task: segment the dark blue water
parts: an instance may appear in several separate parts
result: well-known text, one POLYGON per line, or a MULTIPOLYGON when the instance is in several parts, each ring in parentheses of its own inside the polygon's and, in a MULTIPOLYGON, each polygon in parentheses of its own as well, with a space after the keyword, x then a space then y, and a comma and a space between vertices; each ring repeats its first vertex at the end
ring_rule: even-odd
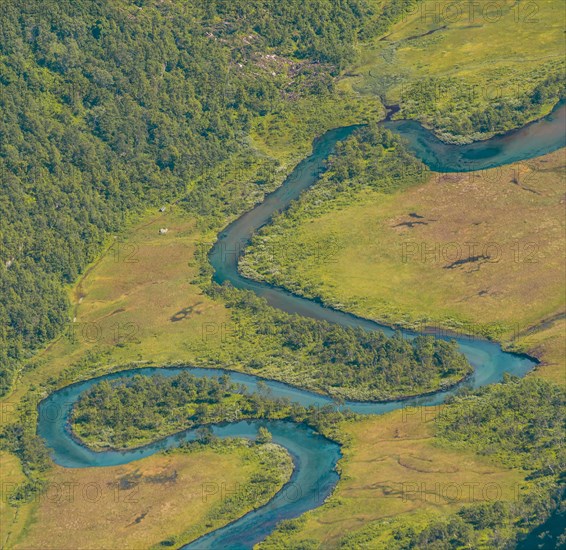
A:
MULTIPOLYGON (((266 426, 273 435, 273 441, 287 448, 296 464, 290 483, 266 505, 190 544, 186 548, 216 548, 231 549, 250 548, 268 535, 279 521, 295 517, 322 504, 337 482, 336 464, 340 457, 339 446, 305 426, 284 422, 251 421, 214 426, 213 431, 220 437, 237 437, 255 438, 259 426, 266 426)), ((244 278, 237 272, 238 259, 254 232, 269 221, 274 213, 281 212, 306 189, 316 181, 336 143, 349 135, 358 126, 352 126, 329 131, 313 143, 313 153, 299 164, 281 187, 267 197, 263 202, 228 226, 220 235, 210 254, 210 260, 215 270, 214 279, 220 283, 228 281, 238 288, 248 289, 265 298, 270 305, 288 312, 349 326, 392 333, 391 329, 369 320, 329 308, 281 289, 244 278)), ((383 124, 400 133, 408 139, 418 157, 437 171, 456 171, 477 170, 526 159, 550 152, 565 145, 564 106, 560 106, 551 116, 503 136, 462 147, 444 144, 415 122, 388 122, 383 124)), ((156 373, 171 376, 180 372, 181 368, 144 368, 104 376, 75 384, 53 393, 39 404, 38 434, 44 438, 56 463, 66 467, 113 466, 130 462, 194 439, 194 430, 184 431, 136 450, 95 452, 83 447, 72 438, 68 429, 68 418, 71 408, 82 392, 101 380, 138 375, 151 376, 156 373)), ((464 383, 474 388, 500 381, 505 372, 522 377, 536 364, 531 358, 503 352, 498 344, 471 338, 457 337, 459 346, 474 368, 474 375, 464 383)), ((442 403, 456 388, 420 398, 384 403, 346 403, 353 411, 368 414, 382 414, 408 405, 434 405, 442 403)), ((332 402, 329 398, 273 381, 266 381, 274 397, 286 397, 303 405, 321 406, 332 402)), ((234 382, 243 384, 251 391, 256 390, 258 379, 252 376, 233 372, 229 375, 234 382)), ((216 376, 223 373, 219 370, 186 367, 195 376, 216 376)), ((405 331, 405 337, 411 338, 415 335, 405 331)))

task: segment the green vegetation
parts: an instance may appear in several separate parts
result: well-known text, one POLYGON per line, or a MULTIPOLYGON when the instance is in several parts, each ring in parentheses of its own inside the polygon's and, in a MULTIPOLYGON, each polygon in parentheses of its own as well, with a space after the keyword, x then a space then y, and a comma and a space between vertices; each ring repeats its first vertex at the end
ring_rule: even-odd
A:
MULTIPOLYGON (((391 550, 450 550, 454 548, 465 548, 474 542, 472 536, 472 529, 460 517, 451 517, 451 518, 432 520, 420 531, 411 526, 405 527, 399 525, 391 532, 391 550)), ((376 537, 380 533, 379 526, 372 525, 363 529, 344 538, 338 548, 353 548, 358 549, 371 547, 376 537)))
POLYGON ((471 139, 464 139, 460 136, 482 137, 496 133, 501 133, 524 125, 540 116, 541 108, 547 105, 555 105, 558 101, 566 99, 566 73, 563 65, 554 65, 544 72, 547 76, 532 89, 521 94, 517 97, 496 97, 486 105, 474 110, 462 106, 475 92, 473 88, 462 88, 455 78, 426 78, 421 81, 411 84, 401 97, 402 113, 397 118, 411 118, 426 121, 428 126, 443 129, 443 137, 452 136, 451 141, 471 141, 471 139), (438 98, 452 94, 451 101, 439 111, 437 102, 438 98), (462 104, 461 110, 449 111, 458 104, 462 104))
POLYGON ((329 160, 329 172, 319 186, 334 189, 336 193, 347 191, 354 193, 362 188, 369 188, 377 191, 390 192, 402 189, 415 183, 415 178, 422 178, 427 176, 427 168, 409 152, 403 139, 399 136, 385 129, 380 128, 376 123, 371 123, 356 131, 351 137, 336 146, 336 150, 329 160))
POLYGON ((273 444, 259 445, 242 439, 217 440, 210 444, 195 443, 182 449, 173 450, 117 467, 68 469, 55 466, 47 474, 46 490, 42 497, 35 499, 34 518, 26 525, 25 536, 15 537, 15 533, 3 528, 2 535, 8 537, 8 547, 17 549, 34 548, 111 548, 115 546, 116 536, 120 536, 120 547, 130 549, 178 547, 266 503, 288 481, 293 469, 291 457, 283 448, 273 444), (100 488, 98 501, 94 503, 83 496, 81 488, 86 486, 100 488), (61 498, 60 487, 75 486, 74 498, 61 498))
MULTIPOLYGON (((514 544, 533 528, 542 523, 558 508, 563 497, 563 485, 561 479, 564 473, 565 452, 562 444, 566 417, 566 393, 555 384, 535 378, 519 379, 508 377, 503 383, 465 392, 449 401, 435 419, 436 440, 438 445, 466 449, 491 457, 497 463, 531 472, 529 478, 534 479, 536 488, 514 502, 497 500, 463 507, 454 517, 445 518, 429 525, 421 531, 410 528, 399 528, 394 537, 398 545, 392 548, 452 548, 455 544, 476 546, 487 536, 497 547, 514 544)), ((361 537, 355 535, 344 540, 345 547, 361 537)))
POLYGON ((566 451, 562 444, 566 419, 566 393, 556 385, 541 379, 531 377, 519 379, 509 377, 501 384, 490 385, 472 392, 463 392, 449 401, 436 420, 436 436, 441 444, 469 448, 480 454, 490 456, 506 466, 540 471, 547 475, 553 472, 559 472, 566 462, 566 451))
POLYGON ((369 39, 359 46, 360 55, 338 86, 343 90, 352 90, 366 97, 381 97, 385 103, 401 107, 394 117, 417 119, 446 141, 463 143, 488 138, 495 132, 505 131, 547 114, 564 94, 565 54, 563 30, 566 21, 562 3, 556 0, 544 0, 528 3, 511 0, 502 0, 494 4, 483 2, 474 5, 467 3, 420 2, 408 7, 400 21, 385 34, 369 39))
POLYGON ((174 537, 161 542, 160 546, 167 547, 193 539, 204 531, 211 531, 210 527, 216 525, 224 525, 240 517, 243 511, 256 509, 267 503, 291 476, 294 467, 290 454, 282 447, 270 442, 268 437, 263 433, 265 441, 257 441, 255 448, 251 442, 239 439, 217 440, 206 442, 192 442, 181 448, 180 452, 197 453, 210 450, 224 454, 232 452, 236 449, 244 449, 247 460, 254 466, 254 471, 249 480, 244 486, 223 496, 218 504, 212 508, 199 524, 185 530, 181 536, 174 537))
POLYGON ((29 397, 21 402, 19 412, 13 422, 4 424, 0 436, 0 450, 10 452, 19 459, 23 475, 21 480, 6 496, 6 501, 15 508, 31 501, 46 488, 46 477, 52 465, 49 453, 42 438, 36 434, 37 400, 29 397))
MULTIPOLYGON (((232 422, 244 419, 287 419, 296 422, 307 422, 323 433, 331 433, 337 423, 354 415, 346 411, 338 411, 330 405, 321 409, 303 407, 282 398, 273 399, 266 386, 251 394, 230 381, 228 376, 217 378, 198 378, 188 373, 182 373, 173 377, 155 376, 150 377, 136 376, 128 381, 103 381, 95 385, 82 396, 75 406, 71 420, 75 434, 92 448, 124 448, 138 446, 185 429, 199 426, 198 440, 208 444, 215 440, 206 425, 211 423, 232 422)), ((260 441, 268 442, 270 435, 266 430, 260 434, 260 441)))
MULTIPOLYGON (((192 181, 238 153, 249 157, 250 146, 243 144, 255 118, 277 111, 284 120, 286 106, 308 97, 322 98, 332 93, 332 73, 354 56, 353 43, 373 20, 373 11, 361 0, 350 0, 339 4, 326 0, 306 4, 297 0, 286 2, 283 10, 275 0, 226 2, 216 1, 199 4, 154 1, 98 3, 79 1, 11 1, 4 4, 1 17, 1 52, 0 107, 5 115, 0 123, 0 169, 4 199, 1 206, 0 257, 0 357, 1 369, 0 392, 7 392, 15 369, 30 356, 30 352, 55 337, 70 318, 64 285, 73 281, 98 254, 109 233, 116 232, 133 213, 162 206, 191 191, 192 181)), ((247 204, 238 193, 228 210, 239 211, 247 204)), ((201 186, 194 189, 194 203, 200 203, 201 186)), ((252 188, 260 189, 264 179, 259 178, 252 188)))
MULTIPOLYGON (((360 191, 366 189, 387 193, 401 190, 427 179, 429 170, 409 152, 404 141, 400 136, 378 126, 374 121, 355 131, 351 136, 342 142, 337 143, 335 151, 328 160, 328 169, 312 187, 282 215, 275 217, 273 223, 260 231, 253 239, 252 247, 246 250, 256 252, 264 240, 262 234, 272 233, 271 227, 277 225, 280 230, 288 228, 284 224, 290 226, 305 216, 314 214, 319 215, 336 200, 338 204, 343 204, 357 196, 360 191)), ((245 256, 242 262, 242 270, 247 266, 245 256)), ((270 234, 270 238, 277 237, 270 234)))
MULTIPOLYGON (((560 499, 559 478, 564 458, 560 443, 563 433, 566 404, 564 392, 553 384, 536 378, 516 379, 508 377, 503 383, 472 391, 464 391, 445 405, 434 420, 435 444, 440 447, 448 446, 489 456, 496 464, 530 471, 531 487, 514 502, 503 500, 477 502, 464 506, 455 514, 429 521, 420 529, 410 520, 407 525, 372 523, 342 539, 341 548, 364 547, 383 534, 383 528, 392 529, 392 547, 397 549, 451 547, 457 545, 476 545, 487 537, 494 541, 509 543, 546 519, 560 499)), ((336 431, 344 437, 345 425, 338 429, 336 424, 349 417, 330 409, 318 414, 280 399, 272 400, 264 389, 259 394, 247 395, 225 379, 198 379, 185 372, 174 377, 136 377, 128 381, 102 382, 87 392, 78 403, 73 414, 73 429, 86 443, 97 448, 107 445, 123 447, 137 445, 182 429, 211 422, 233 421, 245 418, 285 418, 313 423, 323 432, 336 431)), ((285 547, 288 535, 297 532, 296 524, 285 522, 265 544, 265 548, 285 547)), ((217 444, 209 432, 203 429, 198 441, 188 444, 188 449, 217 444)), ((263 444, 270 442, 270 433, 265 429, 257 439, 263 444)), ((231 510, 237 503, 224 503, 231 510)), ((258 482, 257 489, 264 487, 258 482)))
MULTIPOLYGON (((216 231, 279 184, 291 166, 309 150, 312 137, 331 127, 382 118, 381 101, 400 104, 399 117, 417 118, 445 140, 459 142, 482 138, 546 114, 564 94, 564 13, 560 1, 539 0, 536 14, 522 12, 525 3, 505 0, 501 19, 448 22, 421 16, 418 0, 212 1, 190 5, 178 0, 117 0, 113 2, 7 0, 0 16, 0 165, 0 394, 13 390, 9 403, 2 402, 2 483, 17 483, 1 504, 5 546, 28 547, 112 546, 118 536, 125 547, 177 546, 265 502, 289 476, 290 460, 262 431, 256 444, 215 440, 204 427, 196 444, 118 469, 64 470, 53 466, 35 430, 38 400, 67 383, 119 368, 176 362, 241 369, 344 398, 381 399, 436 389, 464 377, 470 369, 451 345, 424 338, 410 344, 283 315, 250 296, 226 289, 200 293, 210 273, 201 259, 187 265, 198 244, 213 241, 216 231), (87 484, 94 480, 104 487, 137 482, 146 491, 140 505, 109 499, 96 505, 35 498, 50 482, 87 484), (228 483, 250 483, 251 493, 205 504, 193 485, 215 481, 220 471, 228 483), (67 289, 123 228, 139 217, 143 219, 120 252, 120 240, 74 291, 72 315, 67 289), (74 329, 30 362, 32 354, 51 341, 76 314, 74 329), (82 322, 103 333, 93 341, 81 337, 82 322), (135 263, 113 261, 123 252, 135 251, 135 263), (216 340, 202 337, 207 322, 216 328, 216 340), (168 237, 158 237, 159 222, 169 224, 168 237), (225 322, 238 338, 223 338, 225 322)), ((242 270, 366 316, 419 328, 428 322, 498 338, 521 326, 514 349, 531 352, 551 363, 538 371, 563 382, 564 318, 555 314, 564 298, 555 291, 563 279, 562 186, 555 185, 563 171, 557 154, 512 167, 512 174, 493 186, 492 171, 467 181, 451 174, 440 184, 406 190, 428 174, 393 136, 370 126, 339 147, 322 181, 273 226, 259 236, 242 270), (537 263, 486 263, 477 271, 399 262, 401 241, 445 243, 465 228, 472 240, 525 243, 537 242, 537 263), (317 218, 314 239, 302 223, 310 216, 317 218), (284 269, 272 259, 276 250, 288 253, 284 269)), ((165 382, 149 387, 136 378, 132 387, 106 387, 102 396, 118 410, 86 411, 101 430, 89 432, 93 445, 134 445, 197 423, 247 414, 312 422, 342 442, 354 434, 356 447, 345 448, 344 473, 335 497, 319 510, 283 525, 269 544, 384 548, 503 547, 550 514, 560 499, 556 481, 561 465, 558 415, 546 404, 547 397, 562 411, 561 396, 552 386, 525 386, 510 380, 500 388, 457 397, 440 418, 436 435, 426 426, 405 440, 399 414, 336 425, 343 418, 329 410, 320 418, 264 395, 246 396, 229 388, 206 397, 199 388, 188 403, 165 382), (529 471, 526 494, 515 502, 432 505, 420 516, 419 504, 401 502, 397 479, 514 482, 529 471), (466 421, 467 408, 490 427, 489 433, 466 421), (446 430, 456 427, 469 435, 469 441, 446 430), (171 411, 161 402, 178 397, 171 411), (141 429, 128 429, 127 422, 140 422, 141 429)))
POLYGON ((293 235, 303 224, 305 219, 318 218, 324 214, 357 202, 364 190, 391 194, 427 180, 431 172, 409 152, 403 139, 372 122, 358 130, 342 143, 338 143, 335 152, 328 160, 328 168, 319 181, 290 206, 283 214, 274 217, 273 222, 257 232, 240 262, 240 271, 248 277, 265 280, 273 284, 286 287, 310 297, 316 297, 314 286, 293 281, 295 271, 303 265, 316 263, 325 267, 331 262, 340 237, 329 235, 315 243, 297 243, 293 235))
MULTIPOLYGON (((530 530, 546 520, 555 509, 560 506, 561 491, 555 488, 541 487, 524 499, 514 502, 495 501, 463 507, 459 513, 441 517, 418 518, 415 523, 413 518, 404 523, 398 520, 370 524, 357 532, 346 536, 340 543, 339 548, 369 549, 416 550, 450 550, 454 548, 515 548, 530 530)), ((556 540, 557 547, 550 540, 545 548, 558 548, 563 541, 563 537, 561 541, 556 540)))
POLYGON ((410 166, 395 179, 387 172, 375 180, 370 177, 346 179, 338 188, 331 170, 291 208, 259 233, 242 259, 241 270, 246 276, 275 284, 329 305, 392 325, 420 330, 430 326, 434 334, 445 334, 446 330, 504 341, 515 351, 530 353, 550 365, 545 374, 564 384, 564 303, 562 283, 566 274, 561 254, 564 245, 563 188, 565 166, 563 151, 558 151, 543 157, 494 169, 464 174, 436 174, 410 166), (494 243, 486 261, 473 261, 474 254, 484 254, 489 243, 494 243), (460 265, 449 267, 455 260, 463 260, 460 265), (543 218, 548 221, 541 227, 539 221, 543 218), (469 252, 472 244, 477 252, 469 252))
POLYGON ((437 409, 409 409, 344 427, 345 431, 354 436, 343 450, 346 458, 341 464, 344 482, 326 505, 296 520, 282 524, 260 547, 271 550, 304 546, 386 550, 473 548, 512 548, 537 526, 543 523, 564 504, 564 451, 562 443, 566 410, 566 393, 553 383, 532 377, 521 379, 508 377, 502 383, 471 391, 465 391, 437 409), (328 527, 340 518, 352 518, 351 527, 328 532, 328 527), (378 463, 374 468, 367 465, 369 456, 378 463), (483 490, 488 487, 495 491, 490 496, 483 490), (471 486, 477 487, 473 494, 466 490, 471 486))
MULTIPOLYGON (((465 543, 474 545, 478 532, 490 531, 493 542, 511 544, 520 539, 530 530, 546 520, 560 505, 564 489, 563 481, 566 452, 563 445, 564 431, 566 424, 566 392, 551 382, 532 377, 521 379, 507 377, 502 383, 484 387, 474 391, 464 391, 447 402, 435 420, 435 435, 438 445, 469 449, 479 454, 491 457, 496 463, 530 472, 527 479, 535 480, 536 490, 512 503, 497 501, 464 507, 459 512, 459 518, 451 519, 467 532, 465 543), (513 536, 507 541, 498 531, 508 527, 513 536)), ((447 533, 439 533, 436 537, 447 541, 447 533)), ((425 530, 430 533, 432 525, 425 530)), ((422 537, 422 533, 417 536, 417 541, 422 537)))
POLYGON ((263 444, 270 443, 272 440, 272 435, 267 428, 266 428, 262 426, 258 429, 258 435, 255 441, 259 444, 263 444))
POLYGON ((472 368, 460 352, 456 343, 420 336, 411 341, 398 334, 388 338, 380 331, 368 331, 358 328, 347 328, 326 322, 288 314, 268 306, 265 301, 251 292, 215 286, 208 292, 213 296, 221 296, 232 311, 232 316, 242 340, 249 342, 256 351, 245 366, 249 372, 277 379, 335 397, 359 400, 389 400, 429 392, 453 385, 472 373, 472 368))

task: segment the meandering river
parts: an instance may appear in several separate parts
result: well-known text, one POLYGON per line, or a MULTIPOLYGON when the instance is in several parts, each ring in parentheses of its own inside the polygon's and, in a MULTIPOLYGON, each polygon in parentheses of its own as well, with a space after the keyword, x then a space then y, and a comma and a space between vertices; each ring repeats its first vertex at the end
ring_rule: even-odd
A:
MULTIPOLYGON (((259 426, 266 426, 273 435, 273 441, 285 447, 293 457, 295 468, 289 483, 264 506, 221 528, 206 535, 184 547, 188 549, 248 549, 268 535, 279 521, 296 517, 308 510, 320 506, 332 491, 338 480, 336 465, 341 455, 339 445, 325 438, 306 426, 282 421, 244 421, 212 427, 217 436, 255 438, 259 426)), ((282 211, 318 178, 336 143, 351 134, 358 125, 331 130, 314 141, 312 154, 299 163, 280 188, 267 196, 264 201, 229 225, 220 235, 209 256, 215 271, 214 277, 217 282, 229 281, 237 288, 248 289, 265 298, 269 304, 282 310, 347 326, 354 326, 391 333, 391 329, 366 319, 332 309, 279 288, 247 279, 238 273, 238 259, 254 232, 270 221, 274 214, 282 211)), ((505 135, 463 146, 448 145, 441 142, 419 124, 411 121, 383 122, 385 126, 405 137, 419 159, 436 171, 467 171, 484 169, 539 156, 566 146, 565 107, 562 103, 551 115, 505 135)), ((81 445, 71 437, 68 421, 73 406, 82 393, 99 381, 130 377, 136 374, 152 376, 158 373, 170 377, 184 369, 199 377, 220 375, 224 371, 189 367, 172 368, 144 368, 110 374, 77 383, 54 392, 39 404, 38 434, 44 438, 56 463, 69 468, 119 465, 143 458, 195 438, 194 430, 187 430, 135 450, 94 452, 81 445)), ((503 352, 498 344, 468 337, 456 337, 459 346, 474 368, 474 375, 464 383, 476 387, 500 381, 505 372, 522 377, 536 364, 531 358, 503 352)), ((456 388, 424 397, 385 403, 348 402, 347 406, 356 412, 368 414, 381 414, 404 406, 441 404, 456 388)), ((304 405, 322 406, 333 402, 328 398, 274 381, 266 381, 274 397, 285 397, 304 405)), ((254 392, 259 379, 246 374, 229 372, 231 379, 254 392)), ((404 332, 409 339, 415 334, 404 332)))

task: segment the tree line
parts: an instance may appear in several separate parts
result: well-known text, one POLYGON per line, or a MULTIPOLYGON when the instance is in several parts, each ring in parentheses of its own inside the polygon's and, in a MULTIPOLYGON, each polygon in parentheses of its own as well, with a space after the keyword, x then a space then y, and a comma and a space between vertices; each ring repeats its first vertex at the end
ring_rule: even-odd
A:
MULTIPOLYGON (((475 452, 488 457, 496 464, 524 470, 525 478, 514 498, 490 500, 466 503, 459 510, 436 516, 416 516, 414 521, 406 516, 368 522, 362 527, 344 535, 337 545, 340 549, 378 547, 384 544, 393 550, 449 550, 453 548, 562 548, 566 542, 566 537, 559 523, 564 516, 565 500, 564 474, 565 454, 563 446, 566 396, 563 389, 551 382, 532 376, 521 379, 506 375, 502 383, 486 386, 476 390, 462 389, 437 412, 434 423, 434 444, 475 452)), ((304 518, 279 523, 275 532, 260 545, 264 550, 288 548, 296 543, 304 518)), ((318 548, 318 542, 309 538, 301 548, 318 548)))
MULTIPOLYGON (((245 386, 233 383, 228 376, 198 378, 188 372, 183 372, 170 378, 159 374, 150 377, 138 375, 128 380, 104 381, 97 383, 82 395, 74 406, 71 417, 72 432, 92 448, 123 448, 139 446, 185 429, 197 428, 197 440, 207 445, 214 440, 209 424, 224 422, 234 422, 244 419, 280 419, 307 423, 323 433, 331 435, 339 422, 354 416, 351 412, 339 410, 331 405, 323 407, 304 407, 285 398, 275 398, 265 383, 259 382, 257 391, 250 393, 245 386)), ((258 443, 267 443, 272 439, 267 429, 262 429, 258 436, 258 443)))

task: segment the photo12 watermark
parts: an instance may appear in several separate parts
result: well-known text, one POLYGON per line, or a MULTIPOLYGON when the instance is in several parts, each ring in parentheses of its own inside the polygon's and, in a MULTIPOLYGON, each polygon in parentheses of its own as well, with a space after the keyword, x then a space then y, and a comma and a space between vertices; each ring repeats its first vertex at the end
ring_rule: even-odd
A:
POLYGON ((507 242, 485 241, 457 241, 441 242, 419 241, 411 240, 400 243, 400 253, 402 264, 413 263, 442 264, 444 269, 455 269, 461 267, 478 267, 485 263, 498 263, 504 261, 511 261, 515 263, 538 263, 540 259, 540 247, 538 243, 529 241, 525 242, 517 241, 507 242))
POLYGON ((440 505, 440 504, 453 503, 467 504, 483 502, 491 503, 505 501, 519 501, 522 485, 516 482, 510 486, 505 486, 500 483, 492 481, 483 482, 475 481, 444 481, 407 481, 401 483, 401 498, 403 502, 417 501, 440 505))
POLYGON ((52 506, 57 505, 74 504, 81 502, 95 504, 106 502, 133 504, 138 503, 141 495, 139 486, 123 488, 120 483, 103 483, 92 481, 64 481, 60 482, 48 481, 39 489, 23 484, 8 482, 1 483, 0 488, 2 502, 20 501, 40 503, 46 503, 52 506))
POLYGON ((491 24, 500 22, 504 19, 517 24, 534 24, 539 22, 538 15, 540 9, 538 3, 534 1, 518 1, 511 4, 502 0, 480 0, 446 1, 427 0, 415 3, 404 11, 402 19, 404 23, 415 18, 424 23, 430 23, 440 25, 445 25, 458 23, 471 24, 491 24))
POLYGON ((74 321, 67 324, 65 335, 68 340, 74 343, 79 343, 96 344, 101 343, 113 345, 123 345, 137 342, 142 334, 141 327, 139 323, 132 321, 102 323, 97 321, 85 322, 74 321))

